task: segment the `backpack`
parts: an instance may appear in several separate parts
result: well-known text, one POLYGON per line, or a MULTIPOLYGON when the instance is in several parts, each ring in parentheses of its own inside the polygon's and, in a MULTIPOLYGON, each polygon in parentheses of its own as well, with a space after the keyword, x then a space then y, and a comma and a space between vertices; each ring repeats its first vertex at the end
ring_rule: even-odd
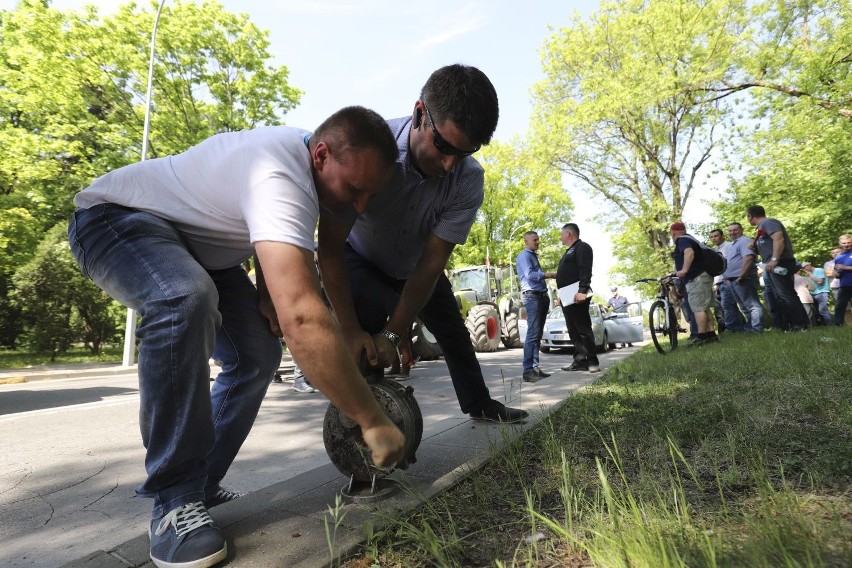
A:
POLYGON ((723 255, 718 251, 708 246, 704 243, 687 234, 683 236, 688 237, 700 245, 702 256, 702 265, 705 272, 714 277, 723 274, 727 268, 727 261, 723 255))

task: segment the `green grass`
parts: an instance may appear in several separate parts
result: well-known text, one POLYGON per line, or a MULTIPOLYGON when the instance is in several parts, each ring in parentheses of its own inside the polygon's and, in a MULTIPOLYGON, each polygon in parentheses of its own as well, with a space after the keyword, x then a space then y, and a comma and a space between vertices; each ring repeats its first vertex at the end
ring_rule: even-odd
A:
POLYGON ((11 350, 0 347, 0 369, 14 369, 49 364, 61 364, 103 362, 114 362, 119 365, 122 361, 123 347, 104 347, 98 356, 93 355, 90 350, 79 347, 75 347, 62 354, 57 355, 51 363, 49 354, 37 353, 24 350, 11 350))
POLYGON ((650 346, 610 369, 598 383, 570 398, 558 411, 493 458, 488 465, 410 517, 391 520, 370 535, 366 547, 346 565, 381 567, 435 566, 458 567, 494 566, 719 567, 852 567, 852 481, 852 329, 846 328, 815 329, 806 333, 725 336, 720 344, 659 355, 650 346))

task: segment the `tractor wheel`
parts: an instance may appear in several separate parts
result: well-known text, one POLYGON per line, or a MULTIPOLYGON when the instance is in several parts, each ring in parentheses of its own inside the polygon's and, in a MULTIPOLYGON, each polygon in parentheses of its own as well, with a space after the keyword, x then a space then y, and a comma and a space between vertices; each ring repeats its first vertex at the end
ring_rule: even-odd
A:
POLYGON ((419 360, 423 361, 427 361, 439 359, 442 355, 442 349, 432 334, 418 317, 413 324, 411 334, 411 341, 412 355, 419 360))
POLYGON ((517 311, 513 310, 506 315, 505 322, 505 333, 503 337, 503 342, 506 348, 513 348, 522 347, 523 343, 521 341, 518 326, 518 322, 519 316, 517 311))
POLYGON ((472 344, 477 352, 492 352, 497 351, 501 341, 501 333, 499 317, 497 310, 494 306, 486 304, 481 304, 472 307, 469 312, 465 323, 471 339, 472 344))

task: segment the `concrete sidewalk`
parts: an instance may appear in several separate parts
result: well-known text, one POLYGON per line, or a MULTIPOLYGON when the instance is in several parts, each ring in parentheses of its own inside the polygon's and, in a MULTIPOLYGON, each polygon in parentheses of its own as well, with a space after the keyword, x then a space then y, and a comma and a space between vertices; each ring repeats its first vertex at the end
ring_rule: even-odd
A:
MULTIPOLYGON (((423 502, 443 492, 483 465, 491 454, 535 425, 571 395, 600 376, 556 370, 551 377, 534 384, 519 382, 520 350, 503 351, 479 356, 492 396, 509 404, 527 409, 532 416, 526 423, 512 426, 473 421, 459 412, 455 400, 434 404, 431 384, 447 387, 450 380, 443 361, 434 362, 412 371, 412 380, 405 382, 414 388, 424 415, 424 435, 417 453, 417 462, 405 471, 397 471, 391 476, 395 490, 388 498, 372 503, 352 503, 341 506, 335 519, 329 512, 348 481, 331 463, 250 493, 242 498, 213 509, 211 513, 227 537, 229 552, 222 566, 277 567, 288 566, 321 567, 331 563, 325 524, 340 524, 332 544, 336 555, 344 555, 364 541, 364 527, 368 522, 378 529, 390 518, 412 510, 423 502), (451 402, 457 414, 446 411, 451 402)), ((148 551, 148 538, 141 525, 139 536, 108 550, 99 550, 66 564, 66 568, 104 568, 151 567, 148 551)), ((620 350, 600 356, 603 370, 634 352, 636 348, 620 350)), ((73 370, 65 368, 35 372, 27 380, 69 375, 73 370)), ((570 357, 542 356, 542 366, 554 370, 568 362, 570 357)), ((104 375, 105 367, 80 369, 80 373, 97 372, 104 375)), ((116 368, 112 372, 135 372, 135 368, 116 368)))

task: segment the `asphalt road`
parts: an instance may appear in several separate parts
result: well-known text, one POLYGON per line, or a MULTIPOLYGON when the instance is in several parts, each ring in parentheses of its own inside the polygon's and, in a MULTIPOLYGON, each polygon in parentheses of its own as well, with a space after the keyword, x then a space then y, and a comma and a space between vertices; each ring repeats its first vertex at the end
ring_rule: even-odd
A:
MULTIPOLYGON (((135 488, 144 478, 144 453, 138 431, 138 395, 136 374, 53 380, 0 386, 0 567, 58 566, 97 550, 110 548, 141 534, 150 516, 151 501, 135 497, 135 488)), ((322 441, 322 422, 328 403, 321 394, 297 394, 287 383, 271 385, 252 432, 225 480, 225 486, 247 493, 286 480, 329 463, 322 441)), ((425 435, 429 435, 429 424, 461 414, 443 360, 422 363, 413 370, 410 382, 423 415, 425 435)), ((502 350, 478 356, 493 397, 499 399, 513 388, 508 382, 519 379, 522 349, 502 350)), ((570 356, 542 355, 542 368, 554 370, 570 361, 570 356)), ((601 356, 605 358, 627 356, 627 350, 601 356)))

